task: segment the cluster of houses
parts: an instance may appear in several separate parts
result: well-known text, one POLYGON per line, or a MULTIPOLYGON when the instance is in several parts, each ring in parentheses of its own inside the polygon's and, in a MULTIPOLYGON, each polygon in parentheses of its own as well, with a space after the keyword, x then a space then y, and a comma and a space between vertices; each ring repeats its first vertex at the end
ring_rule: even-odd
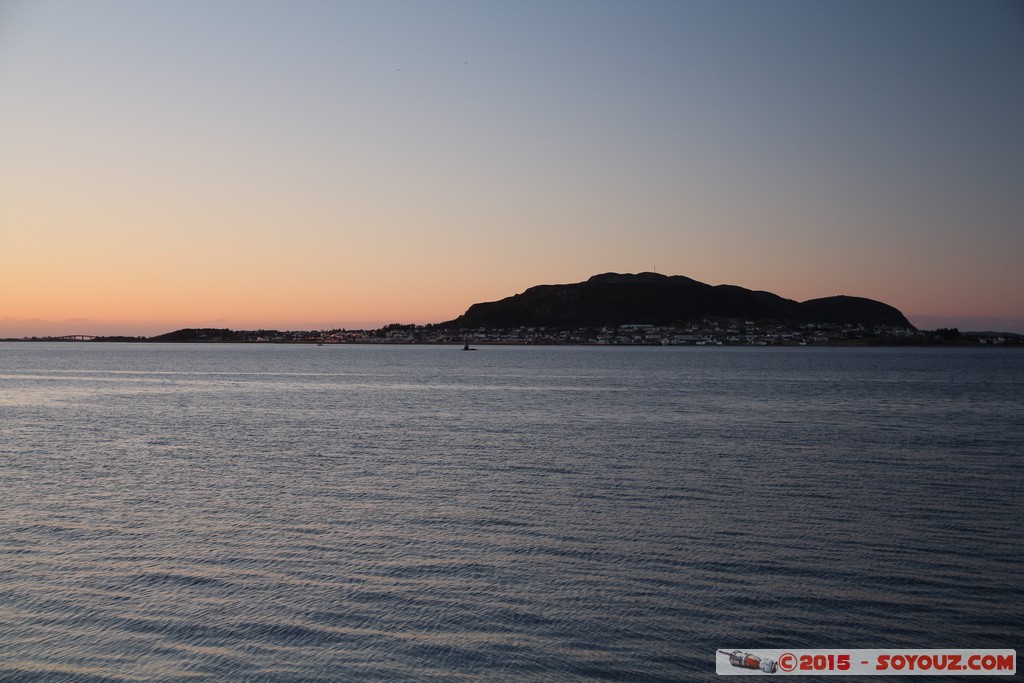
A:
POLYGON ((742 345, 798 345, 844 343, 882 338, 894 339, 908 339, 918 331, 904 328, 886 328, 874 329, 850 326, 807 325, 797 328, 755 323, 751 321, 723 321, 705 320, 680 327, 643 324, 630 324, 618 326, 570 329, 555 329, 540 327, 525 327, 506 329, 435 330, 405 327, 387 331, 388 339, 408 342, 455 342, 466 338, 476 343, 639 345, 693 345, 697 346, 742 345))
POLYGON ((956 328, 927 331, 901 327, 842 324, 806 324, 794 326, 771 322, 730 319, 705 319, 676 326, 638 324, 570 329, 537 327, 459 329, 432 325, 395 324, 372 330, 284 331, 271 330, 237 331, 225 329, 186 329, 153 338, 137 337, 91 337, 81 336, 32 338, 28 341, 222 342, 251 343, 377 344, 552 344, 698 346, 744 345, 749 346, 868 345, 965 345, 1024 346, 1024 336, 1010 333, 960 333, 956 328))
MULTIPOLYGON (((936 333, 901 327, 850 325, 806 324, 797 326, 736 320, 702 320, 679 327, 642 324, 571 329, 537 327, 453 329, 430 325, 392 324, 376 330, 338 330, 315 332, 274 332, 252 333, 255 337, 237 341, 276 342, 312 342, 324 344, 365 343, 384 344, 579 344, 614 345, 681 345, 704 346, 741 345, 763 346, 776 345, 925 344, 951 342, 948 338, 936 333)), ((1000 344, 1020 343, 1020 338, 997 336, 957 339, 957 342, 1000 344)))

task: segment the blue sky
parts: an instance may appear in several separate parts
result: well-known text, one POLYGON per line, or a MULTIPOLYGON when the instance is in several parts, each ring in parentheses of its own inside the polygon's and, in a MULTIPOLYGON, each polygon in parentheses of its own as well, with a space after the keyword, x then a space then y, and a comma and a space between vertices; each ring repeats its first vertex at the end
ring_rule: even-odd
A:
POLYGON ((0 224, 6 245, 0 279, 0 334, 165 330, 174 326, 347 326, 449 320, 477 301, 501 298, 536 284, 578 281, 598 272, 651 270, 767 290, 799 300, 841 293, 875 298, 895 305, 921 326, 999 327, 1024 331, 1024 198, 1024 3, 968 1, 383 2, 166 2, 0 1, 0 224))

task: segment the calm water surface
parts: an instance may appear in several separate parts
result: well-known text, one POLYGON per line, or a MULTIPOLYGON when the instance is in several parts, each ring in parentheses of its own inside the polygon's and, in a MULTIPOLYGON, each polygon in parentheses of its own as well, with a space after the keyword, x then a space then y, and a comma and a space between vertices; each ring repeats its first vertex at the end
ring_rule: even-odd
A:
POLYGON ((1012 350, 484 347, 472 354, 445 347, 33 344, 0 345, 0 681, 542 681, 711 679, 716 647, 1016 647, 1023 632, 1024 354, 1012 350))

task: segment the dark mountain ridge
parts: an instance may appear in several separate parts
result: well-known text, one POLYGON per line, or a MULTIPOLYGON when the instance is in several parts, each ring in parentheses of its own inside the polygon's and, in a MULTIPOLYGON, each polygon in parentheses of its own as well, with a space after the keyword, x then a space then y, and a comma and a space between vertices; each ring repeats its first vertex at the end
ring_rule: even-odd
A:
POLYGON ((460 318, 441 324, 450 328, 475 328, 558 327, 569 328, 615 326, 629 324, 673 325, 706 318, 731 318, 759 321, 769 320, 787 324, 823 323, 914 328, 898 309, 871 299, 847 296, 836 296, 797 302, 766 291, 756 291, 733 285, 710 285, 682 276, 670 276, 647 272, 636 274, 604 273, 579 283, 534 286, 519 294, 496 301, 474 304, 460 318))

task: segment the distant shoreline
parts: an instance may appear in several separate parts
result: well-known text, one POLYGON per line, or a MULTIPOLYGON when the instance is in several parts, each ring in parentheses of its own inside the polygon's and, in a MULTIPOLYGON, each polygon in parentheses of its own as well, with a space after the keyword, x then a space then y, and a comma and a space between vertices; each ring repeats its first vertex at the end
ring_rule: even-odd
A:
POLYGON ((501 330, 468 332, 461 330, 435 330, 427 326, 395 326, 376 330, 298 331, 248 331, 187 329, 153 337, 73 335, 38 337, 2 338, 0 342, 17 343, 53 343, 210 344, 339 346, 364 345, 462 346, 467 342, 476 346, 536 346, 757 347, 1024 347, 1024 334, 992 332, 961 332, 954 330, 872 333, 868 334, 846 330, 833 330, 772 336, 763 334, 739 335, 726 330, 718 334, 680 334, 679 330, 638 326, 606 333, 601 338, 587 338, 585 332, 578 330, 501 330))

